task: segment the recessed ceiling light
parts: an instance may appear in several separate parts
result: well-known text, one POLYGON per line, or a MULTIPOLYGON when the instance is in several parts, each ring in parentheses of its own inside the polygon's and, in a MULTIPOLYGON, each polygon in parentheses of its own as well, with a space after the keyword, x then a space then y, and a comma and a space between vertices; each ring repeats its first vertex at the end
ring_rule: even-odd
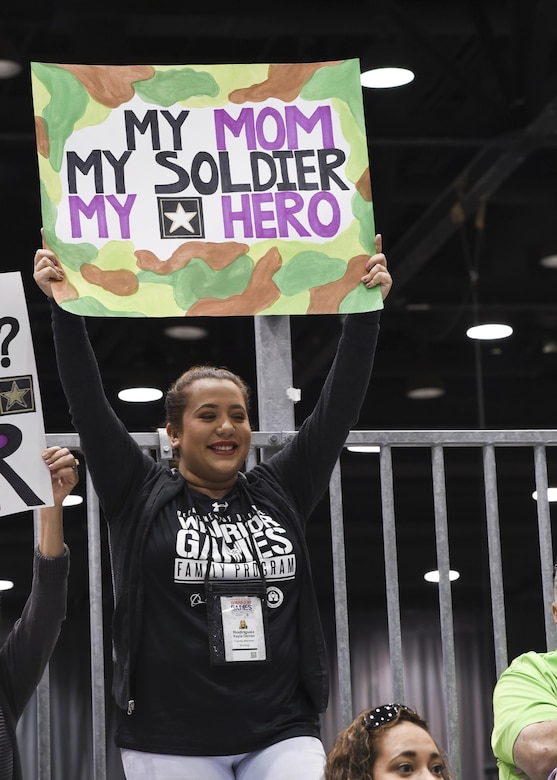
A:
POLYGON ((513 331, 512 327, 506 324, 494 323, 488 323, 471 327, 466 331, 466 335, 471 339, 484 340, 494 340, 506 338, 512 335, 513 331))
POLYGON ((405 396, 414 400, 424 400, 435 399, 441 397, 445 394, 445 388, 441 377, 434 371, 429 371, 425 370, 411 376, 407 384, 405 396))
POLYGON ((409 388, 406 394, 407 397, 415 400, 427 400, 442 397, 445 393, 443 386, 433 385, 424 385, 424 386, 409 388))
POLYGON ((377 445, 350 445, 346 447, 349 451, 359 453, 377 453, 380 451, 380 447, 377 445))
POLYGON ((79 495, 75 494, 70 494, 64 498, 62 504, 64 507, 75 506, 83 503, 83 497, 79 495))
POLYGON ((22 70, 22 66, 15 48, 11 41, 1 37, 0 40, 0 79, 7 79, 17 76, 22 70))
MULTIPOLYGON (((424 579, 428 582, 435 583, 439 583, 440 578, 440 574, 438 570, 433 570, 424 574, 424 579)), ((460 573, 455 570, 449 570, 449 579, 451 582, 456 580, 460 578, 460 573)))
POLYGON ((384 67, 380 68, 376 68, 366 71, 361 74, 361 85, 366 88, 379 89, 391 88, 404 85, 410 83, 414 78, 414 74, 410 69, 399 67, 384 67))
POLYGON ((144 387, 135 387, 121 390, 118 394, 118 398, 123 401, 131 403, 142 403, 155 401, 160 399, 163 395, 162 391, 156 388, 144 387))
POLYGON ((557 254, 548 254, 540 259, 540 264, 544 267, 550 269, 557 269, 557 254))
POLYGON ((12 78, 16 76, 20 73, 22 69, 20 64, 14 60, 4 59, 0 59, 0 79, 5 79, 12 78))
MULTIPOLYGON (((547 498, 548 502, 557 502, 557 487, 551 487, 547 489, 547 498)), ((532 494, 532 498, 537 501, 538 495, 536 490, 532 494)))
POLYGON ((208 331, 204 328, 198 326, 186 325, 177 325, 175 326, 170 326, 164 329, 164 334, 170 338, 182 340, 199 340, 208 337, 208 331))
POLYGON ((14 582, 10 580, 0 580, 0 591, 4 591, 9 590, 14 588, 14 582))

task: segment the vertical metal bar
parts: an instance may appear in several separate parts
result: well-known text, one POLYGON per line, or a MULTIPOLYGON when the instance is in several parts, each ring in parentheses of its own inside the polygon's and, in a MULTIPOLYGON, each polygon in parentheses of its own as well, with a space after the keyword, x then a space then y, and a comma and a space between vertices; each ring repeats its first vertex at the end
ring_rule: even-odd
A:
POLYGON ((87 523, 89 579, 91 653, 92 717, 93 743, 93 777, 97 780, 106 780, 107 773, 106 754, 106 735, 104 681, 104 655, 103 632, 101 547, 99 504, 88 469, 86 482, 87 494, 87 523))
POLYGON ((346 565, 344 531, 340 463, 337 461, 330 480, 330 500, 334 594, 337 660, 339 691, 340 729, 346 728, 353 719, 349 632, 348 607, 346 576, 346 565))
POLYGON ((255 447, 250 447, 248 454, 246 458, 246 469, 249 470, 257 465, 257 452, 255 447))
POLYGON ((494 446, 490 444, 483 447, 484 486, 485 494, 486 518, 492 615, 494 648, 497 679, 508 665, 508 658, 505 609, 503 583, 502 561, 499 516, 495 453, 494 446))
MULTIPOLYGON (((36 702, 37 738, 37 753, 38 757, 37 776, 38 780, 51 780, 51 733, 50 710, 50 684, 49 665, 47 665, 37 689, 36 702)), ((34 547, 38 546, 39 536, 39 529, 40 509, 33 509, 34 547)))
POLYGON ((551 604, 554 599, 552 545, 552 538, 550 516, 547 492, 548 488, 546 453, 544 445, 534 445, 535 480, 537 495, 537 510, 543 601, 547 650, 553 650, 557 645, 557 632, 552 613, 551 604))
MULTIPOLYGON (((254 317, 254 325, 256 356, 256 367, 258 395, 259 426, 261 430, 281 431, 294 430, 294 415, 293 402, 287 393, 292 386, 292 369, 290 319, 287 315, 254 317)), ((269 455, 263 451, 262 458, 266 459, 269 455)))
POLYGON ((439 594, 441 637, 447 709, 447 721, 449 748, 449 758, 456 780, 460 780, 461 774, 458 721, 458 705, 456 683, 456 673, 453 618, 452 609, 449 556, 445 477, 443 447, 435 444, 432 448, 432 466, 435 524, 436 544, 439 575, 439 594))
POLYGON ((393 697, 394 701, 405 701, 401 629, 396 534, 394 504, 393 476, 391 450, 389 446, 382 445, 380 451, 380 473, 384 549, 388 627, 393 697))
POLYGON ((37 738, 38 760, 38 780, 51 780, 51 733, 50 710, 50 681, 49 666, 47 665, 37 689, 37 738))

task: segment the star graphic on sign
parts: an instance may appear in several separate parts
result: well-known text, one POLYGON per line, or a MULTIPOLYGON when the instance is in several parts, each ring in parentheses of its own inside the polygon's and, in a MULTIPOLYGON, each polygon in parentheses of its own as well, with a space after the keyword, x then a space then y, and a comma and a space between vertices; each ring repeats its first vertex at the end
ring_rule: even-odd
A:
POLYGON ((169 231, 171 233, 180 228, 183 228, 193 234, 195 231, 191 224, 191 220, 197 215, 197 211, 189 212, 185 212, 180 202, 178 204, 175 212, 164 212, 165 217, 166 217, 172 221, 172 225, 170 226, 169 231))
POLYGON ((10 391, 0 393, 1 396, 7 399, 8 403, 6 409, 7 412, 16 404, 22 407, 26 407, 26 403, 23 397, 29 392, 29 388, 21 388, 18 386, 16 381, 14 381, 10 391))

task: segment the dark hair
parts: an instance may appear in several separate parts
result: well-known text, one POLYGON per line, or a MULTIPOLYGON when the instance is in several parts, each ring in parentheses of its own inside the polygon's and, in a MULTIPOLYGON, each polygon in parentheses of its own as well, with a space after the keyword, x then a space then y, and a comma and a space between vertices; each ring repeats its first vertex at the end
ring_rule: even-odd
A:
MULTIPOLYGON (((419 726, 431 735, 426 721, 411 709, 403 705, 383 705, 372 710, 365 710, 356 717, 349 726, 339 733, 326 761, 324 780, 373 780, 373 768, 379 755, 381 740, 386 730, 395 726, 402 721, 409 721, 419 726), (380 713, 385 710, 389 711, 387 718, 378 720, 376 713, 380 713)), ((437 742, 433 740, 439 753, 443 758, 445 769, 442 775, 443 780, 453 780, 450 771, 437 742)))
POLYGON ((250 388, 242 378, 225 367, 218 367, 211 365, 196 365, 189 369, 176 379, 167 391, 165 399, 166 421, 174 431, 180 432, 182 428, 182 420, 189 398, 188 390, 195 381, 205 379, 227 380, 232 382, 241 390, 248 412, 250 400, 250 388))

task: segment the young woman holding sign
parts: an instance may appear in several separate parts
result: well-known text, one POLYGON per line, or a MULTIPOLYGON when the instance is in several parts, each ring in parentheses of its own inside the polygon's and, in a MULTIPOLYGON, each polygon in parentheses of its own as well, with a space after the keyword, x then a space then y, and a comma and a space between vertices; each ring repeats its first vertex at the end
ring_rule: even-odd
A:
MULTIPOLYGON (((119 710, 116 738, 128 780, 321 780, 325 755, 320 739, 319 714, 327 707, 328 683, 326 656, 304 534, 306 522, 324 492, 349 431, 356 423, 369 383, 379 326, 379 312, 347 315, 334 362, 315 408, 292 441, 271 458, 245 473, 241 471, 251 443, 247 386, 228 370, 208 366, 194 367, 178 378, 166 396, 167 430, 178 459, 177 470, 155 461, 138 447, 108 404, 83 320, 52 306, 53 328, 60 375, 75 427, 109 526, 116 603, 113 623, 114 665, 113 693, 119 710)), ((362 262, 362 285, 380 288, 385 299, 392 283, 378 235, 375 255, 362 262)), ((63 271, 53 252, 42 248, 35 255, 35 280, 50 298, 53 284, 63 279, 63 271)))

